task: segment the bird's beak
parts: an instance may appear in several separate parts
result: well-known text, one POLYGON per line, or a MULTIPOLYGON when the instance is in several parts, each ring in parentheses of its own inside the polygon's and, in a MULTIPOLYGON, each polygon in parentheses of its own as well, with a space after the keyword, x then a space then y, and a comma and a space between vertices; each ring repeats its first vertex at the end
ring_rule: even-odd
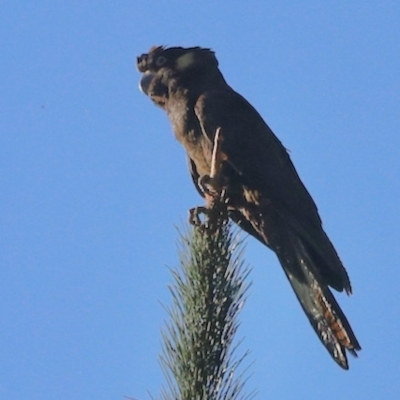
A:
POLYGON ((149 71, 146 71, 140 81, 139 86, 140 90, 146 95, 148 95, 149 88, 150 84, 154 77, 154 74, 149 71))

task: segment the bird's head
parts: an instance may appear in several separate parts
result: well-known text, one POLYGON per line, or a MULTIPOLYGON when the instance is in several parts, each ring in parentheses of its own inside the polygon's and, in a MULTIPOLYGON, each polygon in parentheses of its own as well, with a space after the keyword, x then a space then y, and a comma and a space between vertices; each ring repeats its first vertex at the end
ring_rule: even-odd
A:
POLYGON ((213 79, 217 76, 222 77, 218 67, 218 62, 213 51, 209 49, 197 47, 186 48, 178 47, 159 47, 152 47, 149 52, 137 57, 137 67, 139 71, 144 74, 140 82, 140 88, 146 95, 150 97, 159 105, 163 106, 167 100, 171 89, 179 87, 179 88, 194 89, 194 87, 213 79))

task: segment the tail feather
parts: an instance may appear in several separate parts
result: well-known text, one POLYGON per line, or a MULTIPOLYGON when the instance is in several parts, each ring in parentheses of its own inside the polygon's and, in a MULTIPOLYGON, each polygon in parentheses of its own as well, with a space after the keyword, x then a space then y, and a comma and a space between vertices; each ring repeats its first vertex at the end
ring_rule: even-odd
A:
POLYGON ((278 257, 296 295, 302 307, 319 338, 333 358, 342 368, 348 369, 348 363, 346 354, 346 350, 355 356, 361 348, 354 334, 346 317, 328 287, 321 278, 308 253, 302 243, 301 239, 289 233, 285 248, 277 252, 278 257))
MULTIPOLYGON (((288 218, 282 217, 282 213, 269 212, 267 209, 262 213, 249 208, 244 208, 239 211, 231 211, 230 216, 240 227, 269 247, 276 253, 287 277, 303 309, 316 333, 334 360, 344 369, 348 369, 347 351, 355 356, 361 348, 346 317, 335 299, 328 286, 332 285, 339 290, 345 289, 349 295, 352 289, 345 270, 338 257, 336 265, 332 271, 332 264, 327 265, 322 256, 311 247, 309 241, 295 228, 295 224, 288 222, 288 218)), ((330 239, 324 234, 327 241, 330 239)), ((333 247, 330 242, 328 244, 333 247)))

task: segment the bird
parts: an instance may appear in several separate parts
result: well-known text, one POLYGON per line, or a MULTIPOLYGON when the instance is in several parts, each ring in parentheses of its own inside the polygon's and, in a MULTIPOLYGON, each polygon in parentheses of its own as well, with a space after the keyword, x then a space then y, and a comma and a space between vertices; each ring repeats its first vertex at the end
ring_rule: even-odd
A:
POLYGON ((246 99, 229 86, 219 68, 219 64, 214 51, 201 47, 176 47, 152 46, 148 52, 137 57, 137 69, 142 75, 139 86, 142 92, 166 112, 177 140, 183 145, 187 155, 189 168, 193 182, 201 196, 207 199, 212 191, 223 188, 226 207, 230 219, 246 232, 265 245, 275 253, 308 319, 319 338, 337 364, 344 369, 349 369, 347 353, 356 356, 361 347, 347 319, 329 288, 351 295, 352 289, 348 274, 333 245, 322 226, 322 222, 316 204, 300 178, 291 160, 289 153, 258 112, 246 99), (212 181, 213 150, 217 139, 219 143, 220 161, 217 183, 212 181))

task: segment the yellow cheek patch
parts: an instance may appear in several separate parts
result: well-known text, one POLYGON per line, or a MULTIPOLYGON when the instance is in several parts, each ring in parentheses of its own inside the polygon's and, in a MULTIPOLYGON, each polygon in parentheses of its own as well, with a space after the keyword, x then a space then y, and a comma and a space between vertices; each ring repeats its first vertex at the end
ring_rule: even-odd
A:
POLYGON ((190 66, 194 63, 195 56, 193 52, 188 52, 190 53, 185 54, 177 59, 176 62, 176 68, 179 70, 183 70, 190 66))

